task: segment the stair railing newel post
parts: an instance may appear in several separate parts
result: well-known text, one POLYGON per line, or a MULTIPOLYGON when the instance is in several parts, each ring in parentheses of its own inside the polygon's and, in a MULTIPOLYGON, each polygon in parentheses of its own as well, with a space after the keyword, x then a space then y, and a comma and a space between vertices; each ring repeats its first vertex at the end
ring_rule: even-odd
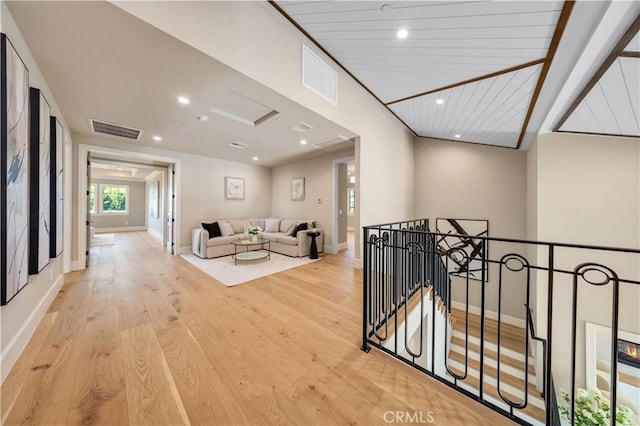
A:
POLYGON ((558 409, 553 404, 552 392, 555 396, 555 390, 551 379, 552 363, 552 332, 553 310, 553 299, 554 261, 555 257, 554 255, 555 247, 552 243, 548 249, 548 277, 547 284, 548 288, 547 303, 547 316, 546 345, 546 364, 544 373, 546 386, 545 395, 545 414, 546 420, 545 424, 550 425, 554 424, 554 419, 558 416, 554 416, 553 411, 558 409))
POLYGON ((369 313, 369 305, 368 301, 370 297, 370 280, 369 257, 370 253, 369 244, 369 230, 367 227, 363 227, 364 234, 363 237, 363 267, 364 269, 363 278, 363 340, 361 350, 365 352, 369 352, 370 348, 368 345, 368 326, 370 314, 369 313))
POLYGON ((481 239, 482 253, 481 290, 481 307, 480 342, 480 354, 479 377, 479 392, 480 400, 484 402, 484 369, 485 325, 485 302, 486 282, 487 281, 485 264, 488 266, 486 255, 486 239, 481 239))

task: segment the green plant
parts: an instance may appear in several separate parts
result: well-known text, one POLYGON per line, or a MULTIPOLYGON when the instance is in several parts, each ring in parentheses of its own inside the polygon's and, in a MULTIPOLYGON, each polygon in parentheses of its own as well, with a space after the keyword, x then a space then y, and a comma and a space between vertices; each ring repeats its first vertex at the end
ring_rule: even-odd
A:
MULTIPOLYGON (((575 412, 573 425, 581 426, 610 425, 611 412, 610 401, 604 397, 601 391, 597 389, 593 389, 590 391, 580 388, 576 390, 575 403, 575 412)), ((616 425, 635 425, 633 418, 634 414, 632 410, 625 406, 618 406, 615 417, 616 425)), ((571 399, 569 393, 564 389, 559 389, 565 403, 559 407, 560 412, 567 421, 571 421, 571 399)))
POLYGON ((315 229, 316 227, 317 229, 317 226, 318 222, 316 220, 312 220, 311 223, 311 227, 315 229))
POLYGON ((263 230, 259 227, 257 226, 253 226, 249 228, 248 227, 247 233, 251 235, 257 235, 263 230))

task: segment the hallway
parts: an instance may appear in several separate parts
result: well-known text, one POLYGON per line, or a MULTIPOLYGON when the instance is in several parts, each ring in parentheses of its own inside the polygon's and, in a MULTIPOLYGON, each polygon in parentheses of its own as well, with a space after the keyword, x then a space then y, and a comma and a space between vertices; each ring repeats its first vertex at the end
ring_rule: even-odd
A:
POLYGON ((425 420, 430 413, 436 425, 509 424, 507 419, 374 349, 368 354, 361 352, 361 271, 351 269, 350 249, 337 255, 326 255, 321 261, 227 289, 179 257, 170 255, 146 232, 119 233, 114 245, 92 248, 91 268, 65 275, 65 284, 2 387, 2 421, 6 424, 386 424, 398 413, 419 413, 425 420))

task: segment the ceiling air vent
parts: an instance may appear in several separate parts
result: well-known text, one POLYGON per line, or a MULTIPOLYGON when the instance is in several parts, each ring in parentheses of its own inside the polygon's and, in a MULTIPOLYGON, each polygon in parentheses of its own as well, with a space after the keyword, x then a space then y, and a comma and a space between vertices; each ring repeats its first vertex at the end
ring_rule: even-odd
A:
POLYGON ((138 141, 143 130, 123 126, 115 124, 97 120, 89 119, 91 129, 94 133, 119 137, 138 141))
POLYGON ((249 145, 247 144, 235 141, 229 143, 230 146, 238 149, 246 149, 249 145))
POLYGON ((347 148, 353 145, 353 141, 348 138, 341 135, 337 135, 337 136, 314 144, 312 145, 314 148, 321 149, 328 151, 334 151, 347 148))
POLYGON ((313 127, 303 122, 300 122, 290 127, 291 130, 301 133, 303 133, 313 129, 313 127))

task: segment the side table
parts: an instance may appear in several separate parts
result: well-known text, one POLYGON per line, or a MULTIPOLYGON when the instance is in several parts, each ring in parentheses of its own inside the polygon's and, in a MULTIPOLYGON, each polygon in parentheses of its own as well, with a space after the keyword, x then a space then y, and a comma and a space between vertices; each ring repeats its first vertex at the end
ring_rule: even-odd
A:
POLYGON ((320 231, 307 231, 307 235, 311 237, 311 241, 309 257, 311 259, 318 259, 318 250, 316 241, 316 237, 320 235, 320 231))

